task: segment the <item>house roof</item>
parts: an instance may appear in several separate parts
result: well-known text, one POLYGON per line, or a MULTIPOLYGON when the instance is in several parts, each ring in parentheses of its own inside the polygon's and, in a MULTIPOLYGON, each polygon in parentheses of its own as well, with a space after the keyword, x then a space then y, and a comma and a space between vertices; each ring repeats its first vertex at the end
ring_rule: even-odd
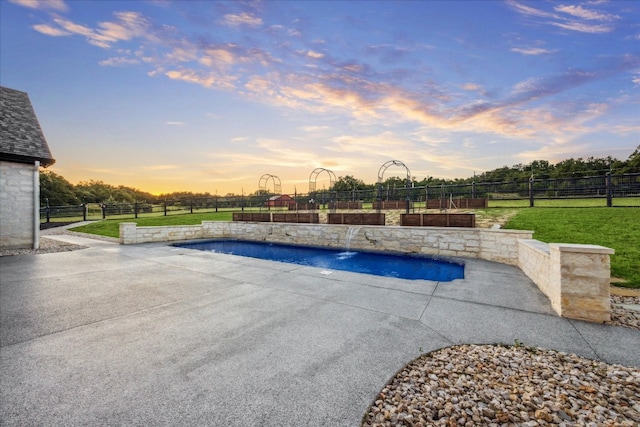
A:
POLYGON ((0 86, 0 160, 10 161, 20 163, 32 163, 39 160, 42 166, 47 166, 55 163, 27 93, 0 86))
POLYGON ((269 198, 270 201, 283 200, 294 200, 288 195, 274 195, 269 198))

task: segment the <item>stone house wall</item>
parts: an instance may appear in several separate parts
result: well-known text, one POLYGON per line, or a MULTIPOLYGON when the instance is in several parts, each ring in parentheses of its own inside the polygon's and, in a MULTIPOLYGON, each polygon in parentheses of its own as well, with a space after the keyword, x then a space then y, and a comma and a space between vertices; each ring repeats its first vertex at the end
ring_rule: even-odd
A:
POLYGON ((0 249, 32 248, 37 249, 39 245, 39 179, 38 162, 31 164, 0 161, 0 249))

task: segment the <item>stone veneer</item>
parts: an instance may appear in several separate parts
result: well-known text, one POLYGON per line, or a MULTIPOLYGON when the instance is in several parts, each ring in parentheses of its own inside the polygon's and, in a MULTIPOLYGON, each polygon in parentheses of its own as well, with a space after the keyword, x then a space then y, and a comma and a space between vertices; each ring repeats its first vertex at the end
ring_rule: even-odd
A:
POLYGON ((611 249, 592 245, 546 244, 532 239, 533 232, 527 231, 496 229, 391 226, 369 226, 363 225, 274 223, 260 222, 225 222, 203 221, 201 225, 178 226, 139 227, 134 223, 120 223, 120 244, 223 238, 345 248, 348 235, 351 240, 348 246, 353 249, 388 251, 434 255, 476 258, 503 263, 519 267, 541 290, 550 300, 554 310, 561 316, 597 322, 610 321, 609 285, 610 281, 610 255, 615 252, 611 249))
POLYGON ((37 249, 39 240, 39 226, 35 227, 39 222, 39 199, 38 166, 34 164, 0 161, 0 249, 32 248, 37 249))
POLYGON ((532 231, 430 227, 380 226, 329 224, 274 223, 256 222, 231 222, 203 221, 201 225, 183 226, 137 227, 135 223, 120 223, 120 243, 128 244, 210 238, 231 238, 247 240, 334 247, 338 248, 345 247, 347 233, 349 229, 358 229, 357 233, 352 233, 350 248, 357 249, 418 253, 434 255, 478 258, 518 266, 518 239, 531 239, 532 231))
POLYGON ((553 243, 547 244, 534 240, 523 239, 519 243, 519 266, 536 284, 549 299, 554 310, 561 316, 595 322, 603 322, 611 320, 610 294, 610 256, 614 253, 613 249, 595 245, 582 245, 553 243))

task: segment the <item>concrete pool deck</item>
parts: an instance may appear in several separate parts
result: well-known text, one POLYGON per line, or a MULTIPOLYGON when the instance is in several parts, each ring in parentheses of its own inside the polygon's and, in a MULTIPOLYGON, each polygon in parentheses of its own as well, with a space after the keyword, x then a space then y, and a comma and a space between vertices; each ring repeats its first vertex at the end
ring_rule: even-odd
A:
POLYGON ((422 353, 460 343, 521 343, 573 353, 607 362, 640 367, 640 335, 637 330, 558 318, 547 299, 517 267, 466 258, 466 279, 451 282, 407 281, 178 248, 162 244, 121 245, 69 235, 47 237, 90 247, 82 250, 50 254, 0 257, 0 425, 191 425, 270 426, 356 426, 380 389, 400 368, 422 353))

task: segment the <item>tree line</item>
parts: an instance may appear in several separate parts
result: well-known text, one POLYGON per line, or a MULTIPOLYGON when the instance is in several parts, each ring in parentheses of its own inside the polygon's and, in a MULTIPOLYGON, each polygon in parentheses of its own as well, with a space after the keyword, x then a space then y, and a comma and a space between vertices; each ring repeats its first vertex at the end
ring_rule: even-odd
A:
MULTIPOLYGON (((412 184, 417 187, 459 184, 469 184, 473 182, 520 182, 529 180, 532 176, 536 179, 548 179, 572 177, 600 176, 610 172, 616 174, 640 173, 640 146, 638 146, 628 159, 623 161, 611 157, 599 158, 591 157, 587 158, 567 159, 554 164, 544 160, 536 160, 526 164, 517 164, 510 167, 505 166, 467 178, 445 179, 428 177, 419 181, 414 178, 412 184)), ((144 201, 148 203, 155 203, 164 200, 206 197, 214 197, 209 193, 178 192, 156 195, 123 185, 115 186, 99 181, 83 181, 73 185, 62 176, 45 169, 40 174, 40 190, 42 206, 59 206, 89 203, 102 203, 111 204, 144 201)), ((334 186, 328 190, 343 191, 374 190, 377 183, 367 184, 362 180, 349 175, 339 177, 334 186)), ((406 184, 406 178, 390 177, 382 184, 387 188, 403 188, 406 184)), ((230 193, 225 196, 237 196, 230 193)))

